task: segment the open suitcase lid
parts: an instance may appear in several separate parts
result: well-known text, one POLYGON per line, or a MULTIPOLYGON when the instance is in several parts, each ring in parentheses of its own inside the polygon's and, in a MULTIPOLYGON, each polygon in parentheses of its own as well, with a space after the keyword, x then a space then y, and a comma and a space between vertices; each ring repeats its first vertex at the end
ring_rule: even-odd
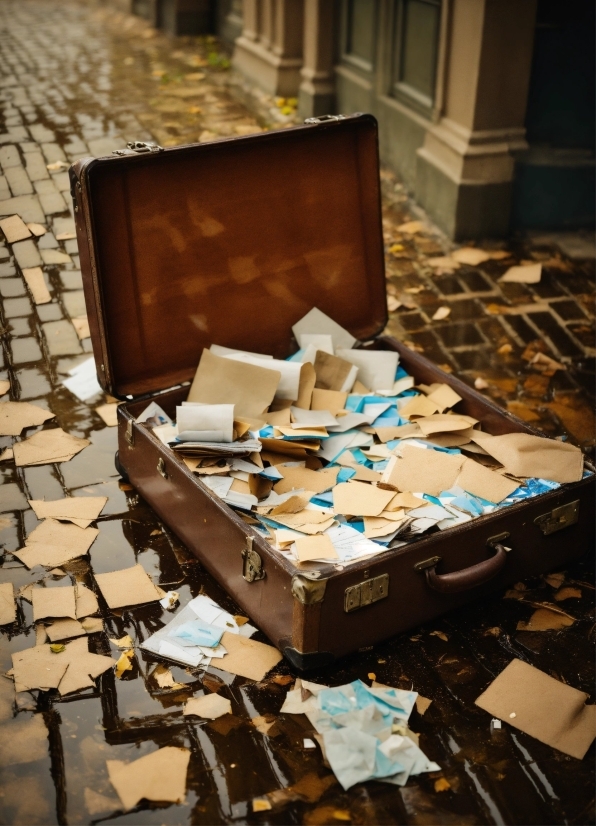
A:
POLYGON ((149 395, 192 379, 204 348, 214 343, 285 358, 296 349, 290 328, 315 305, 363 341, 383 330, 387 319, 376 119, 369 115, 356 115, 294 128, 141 154, 132 153, 79 161, 71 169, 77 231, 94 354, 102 387, 117 397, 149 395))

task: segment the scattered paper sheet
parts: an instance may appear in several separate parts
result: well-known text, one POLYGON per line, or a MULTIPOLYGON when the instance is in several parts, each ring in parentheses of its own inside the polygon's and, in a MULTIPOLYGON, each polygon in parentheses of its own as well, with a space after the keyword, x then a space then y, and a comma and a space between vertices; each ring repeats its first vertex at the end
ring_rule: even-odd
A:
POLYGON ((358 380, 373 391, 380 390, 386 390, 393 387, 399 359, 398 353, 393 351, 378 350, 348 349, 339 349, 336 354, 341 358, 355 365, 358 369, 358 380))
POLYGON ((347 515, 362 516, 377 516, 383 511, 394 496, 396 492, 382 489, 366 483, 349 481, 351 482, 337 484, 333 490, 333 507, 336 512, 347 515))
POLYGON ((95 411, 109 428, 117 426, 117 415, 118 403, 108 403, 95 408, 95 411))
POLYGON ((284 465, 276 465, 283 478, 273 486, 276 493, 281 494, 294 490, 307 490, 316 493, 321 493, 330 489, 336 482, 337 476, 339 472, 339 468, 330 468, 318 471, 314 471, 304 467, 299 467, 284 465))
POLYGON ((190 404, 186 403, 176 408, 176 420, 179 433, 192 432, 193 440, 204 442, 234 442, 234 404, 190 404))
POLYGON ((26 402, 20 402, 8 401, 6 402, 0 402, 0 435, 20 435, 23 429, 43 424, 47 420, 54 418, 54 414, 52 412, 33 404, 26 402))
POLYGON ((506 468, 508 472, 517 477, 535 477, 562 483, 580 481, 583 473, 583 455, 580 449, 569 443, 523 433, 516 433, 494 436, 480 432, 474 432, 473 441, 478 444, 506 468))
POLYGON ((454 414, 439 414, 441 413, 416 419, 416 424, 419 430, 426 436, 438 433, 467 430, 470 427, 467 419, 454 414))
POLYGON ((233 633, 225 632, 222 638, 222 643, 228 653, 223 659, 217 661, 217 667, 221 670, 260 682, 270 670, 282 659, 282 655, 276 648, 233 633))
POLYGON ((318 536, 307 536, 296 539, 294 546, 297 557, 300 562, 305 562, 311 560, 330 560, 339 558, 337 553, 330 538, 326 533, 318 536))
POLYGON ((335 417, 340 410, 345 410, 348 393, 344 392, 327 390, 315 387, 312 394, 311 407, 312 410, 327 410, 335 417))
POLYGON ((455 484, 462 488, 467 492, 490 502, 497 503, 508 497, 519 487, 518 483, 481 465, 476 461, 465 458, 461 470, 455 484))
POLYGON ((185 716, 192 715, 208 719, 215 719, 226 714, 231 714, 232 709, 230 700, 223 697, 216 693, 212 693, 199 697, 194 697, 188 700, 184 707, 183 712, 185 716))
POLYGON ((23 268, 23 276, 32 295, 34 303, 37 305, 47 303, 51 301, 51 296, 48 290, 41 267, 23 268))
POLYGON ((505 668, 476 701, 478 706, 497 718, 562 752, 578 759, 582 759, 596 736, 596 705, 585 705, 588 695, 561 682, 516 658, 505 668))
POLYGON ((61 586, 59 587, 34 587, 31 592, 32 600, 34 621, 46 618, 68 617, 74 620, 76 619, 76 603, 74 586, 61 586))
POLYGON ((453 486, 463 464, 464 456, 443 453, 430 449, 423 449, 405 444, 401 447, 402 457, 395 456, 390 461, 383 475, 383 481, 395 486, 399 492, 420 492, 435 496, 453 486))
POLYGON ((99 393, 103 392, 101 387, 97 379, 97 374, 94 357, 91 357, 69 371, 70 378, 63 381, 63 385, 78 398, 82 401, 86 401, 99 393))
POLYGON ((7 242, 11 244, 30 237, 31 233, 19 215, 13 215, 11 216, 0 220, 0 228, 4 234, 7 242))
POLYGON ((16 620, 16 605, 14 595, 14 591, 12 582, 6 582, 4 583, 0 583, 0 626, 12 623, 16 620))
POLYGON ((346 360, 334 355, 331 355, 322 351, 317 351, 314 364, 316 379, 315 389, 320 389, 338 392, 349 392, 352 388, 357 375, 358 370, 357 366, 346 360))
POLYGON ((353 347, 357 340, 352 335, 319 309, 315 307, 292 327, 293 334, 302 348, 301 336, 305 334, 330 335, 335 349, 342 348, 349 349, 353 347))
POLYGON ((37 688, 45 690, 56 687, 62 696, 82 688, 94 686, 93 680, 115 664, 111 657, 93 654, 88 651, 87 636, 72 641, 64 646, 64 650, 58 653, 53 652, 50 645, 40 645, 12 654, 13 670, 16 692, 25 691, 37 688))
POLYGON ((519 283, 532 284, 539 283, 541 279, 542 267, 540 263, 517 266, 510 267, 503 276, 498 279, 500 283, 519 283))
POLYGON ((274 359, 265 359, 258 357, 241 354, 229 354, 226 358, 257 366, 260 366, 270 370, 279 372, 280 377, 275 395, 277 399, 286 399, 294 402, 298 399, 300 380, 303 365, 300 363, 274 359))
POLYGON ((563 628, 572 626, 575 622, 574 618, 562 611, 552 610, 546 607, 542 607, 535 610, 527 622, 521 621, 517 623, 516 630, 525 631, 536 631, 559 630, 563 628))
POLYGON ((163 597, 163 592, 152 581, 141 565, 137 564, 131 568, 95 575, 96 582, 104 598, 111 609, 144 604, 150 602, 157 601, 163 597))
POLYGON ((133 808, 143 799, 159 802, 180 802, 184 799, 186 791, 186 776, 191 752, 187 749, 167 746, 137 760, 127 763, 116 760, 106 761, 109 778, 121 801, 123 808, 127 811, 133 808))
POLYGON ((85 635, 87 632, 81 623, 73 619, 68 618, 57 620, 45 628, 46 632, 49 639, 52 643, 85 635))
POLYGON ((96 497, 79 496, 75 497, 68 497, 58 500, 49 501, 41 500, 28 500, 38 519, 43 519, 49 517, 55 520, 69 521, 81 528, 87 528, 99 515, 107 502, 107 497, 96 497))
POLYGON ((90 444, 89 440, 76 437, 69 434, 60 428, 55 428, 39 431, 29 438, 14 444, 13 449, 16 467, 47 464, 68 461, 90 444))
POLYGON ((428 417, 438 412, 439 406, 433 402, 426 396, 418 395, 409 399, 404 405, 399 408, 399 413, 400 417, 408 419, 415 417, 428 417))
POLYGON ((428 395, 428 399, 436 404, 439 410, 441 414, 445 409, 450 408, 463 399, 447 384, 441 384, 428 395))
POLYGON ((64 524, 51 518, 47 518, 26 538, 26 547, 12 553, 29 568, 39 565, 43 565, 47 567, 55 567, 87 553, 99 532, 97 528, 87 528, 83 529, 75 525, 64 524))
POLYGON ((334 355, 334 346, 332 336, 328 334, 312 334, 304 333, 300 335, 299 344, 301 349, 305 349, 312 347, 316 350, 321 350, 330 354, 334 355))
POLYGON ((76 583, 75 587, 76 609, 76 615, 77 619, 81 619, 95 613, 99 610, 99 606, 97 598, 93 591, 81 583, 76 583))

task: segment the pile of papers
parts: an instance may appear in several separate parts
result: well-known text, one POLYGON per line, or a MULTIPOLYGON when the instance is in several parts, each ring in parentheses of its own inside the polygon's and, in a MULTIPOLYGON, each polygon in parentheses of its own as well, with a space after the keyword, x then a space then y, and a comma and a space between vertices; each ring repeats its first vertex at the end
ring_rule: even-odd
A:
POLYGON ((232 507, 279 552, 296 563, 320 562, 341 565, 417 540, 422 534, 450 528, 583 477, 582 451, 564 442, 521 433, 494 436, 482 430, 482 423, 464 412, 466 407, 461 397, 446 383, 420 384, 400 366, 398 352, 365 347, 319 310, 313 309, 292 328, 301 349, 286 361, 216 345, 203 352, 187 401, 176 408, 176 423, 154 402, 139 418, 197 474, 203 483, 232 507))
POLYGON ((358 680, 335 688, 299 680, 288 694, 280 713, 305 714, 318 734, 318 739, 325 756, 335 775, 345 790, 358 783, 374 779, 403 786, 411 775, 440 770, 440 766, 430 761, 419 747, 417 735, 408 728, 407 724, 418 696, 416 692, 397 689, 375 683, 370 687, 358 680))

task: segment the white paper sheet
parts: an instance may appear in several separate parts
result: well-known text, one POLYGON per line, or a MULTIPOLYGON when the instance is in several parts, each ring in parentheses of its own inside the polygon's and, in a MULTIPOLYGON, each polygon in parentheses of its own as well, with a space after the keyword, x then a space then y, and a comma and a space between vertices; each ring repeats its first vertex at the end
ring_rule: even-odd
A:
POLYGON ((353 349, 337 349, 336 355, 358 367, 358 378, 364 385, 372 390, 386 390, 392 388, 395 382, 395 376, 399 360, 398 353, 391 351, 380 351, 353 349))
POLYGON ((211 442, 228 443, 233 441, 234 404, 214 404, 210 405, 194 404, 186 405, 176 407, 177 425, 180 436, 186 432, 193 432, 196 436, 194 440, 201 442, 211 442))
POLYGON ((299 321, 292 328, 295 338, 299 343, 303 334, 326 334, 331 336, 335 349, 340 348, 349 348, 353 347, 357 340, 346 330, 340 325, 316 307, 314 307, 299 321))
POLYGON ((82 401, 86 401, 96 395, 103 392, 98 382, 94 357, 91 357, 69 371, 70 378, 63 381, 62 383, 72 393, 82 401))

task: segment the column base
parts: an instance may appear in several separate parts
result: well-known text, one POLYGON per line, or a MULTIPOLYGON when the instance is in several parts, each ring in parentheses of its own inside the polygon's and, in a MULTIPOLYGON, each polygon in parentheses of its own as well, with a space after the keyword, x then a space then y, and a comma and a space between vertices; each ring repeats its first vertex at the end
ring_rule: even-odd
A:
POLYGON ((242 36, 237 39, 233 61, 235 68, 246 77, 255 83, 266 92, 283 97, 297 97, 301 77, 300 72, 302 65, 302 58, 283 58, 270 51, 257 42, 242 36))

